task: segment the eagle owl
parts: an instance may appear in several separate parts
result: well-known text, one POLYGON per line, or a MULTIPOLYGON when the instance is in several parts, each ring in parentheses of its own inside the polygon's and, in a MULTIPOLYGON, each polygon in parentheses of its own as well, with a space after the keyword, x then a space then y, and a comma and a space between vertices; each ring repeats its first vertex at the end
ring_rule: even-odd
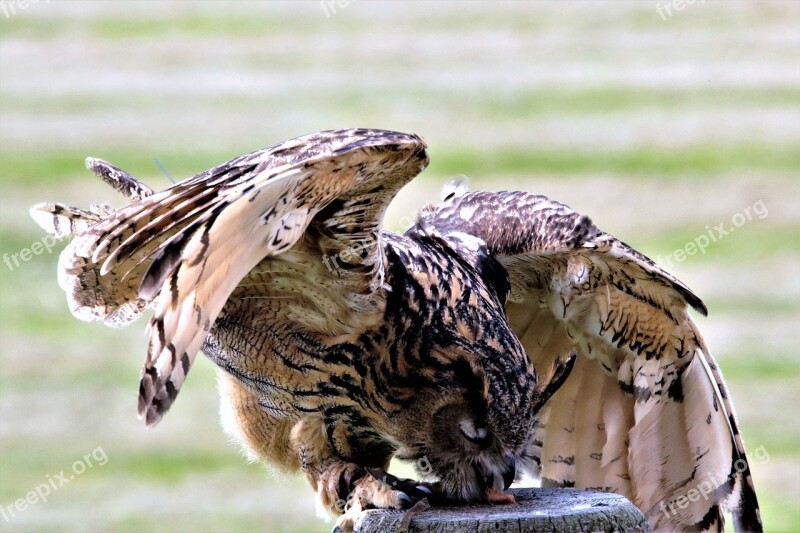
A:
MULTIPOLYGON (((470 192, 458 183, 446 189, 442 203, 422 209, 415 224, 403 236, 381 229, 383 214, 398 191, 428 165, 426 143, 416 135, 369 129, 346 129, 312 134, 239 157, 158 192, 104 161, 88 158, 88 167, 132 200, 125 208, 97 206, 84 210, 59 204, 38 204, 30 212, 48 232, 73 238, 60 257, 57 277, 75 317, 121 327, 151 308, 148 348, 139 386, 138 411, 148 426, 157 423, 173 404, 199 350, 219 367, 223 424, 251 456, 288 470, 302 470, 325 509, 339 515, 348 507, 405 508, 426 497, 431 502, 505 502, 511 498, 503 491, 524 472, 541 478, 544 485, 613 491, 625 495, 645 513, 653 529, 714 530, 723 527, 723 508, 731 511, 739 529, 761 530, 759 510, 732 404, 720 371, 687 309, 706 314, 705 304, 677 279, 564 204, 523 192, 470 192), (432 477, 426 481, 400 480, 385 473, 392 456, 424 463, 432 477), (702 498, 686 498, 690 490, 708 487, 702 498)), ((349 511, 338 522, 344 529, 351 523, 349 511)))

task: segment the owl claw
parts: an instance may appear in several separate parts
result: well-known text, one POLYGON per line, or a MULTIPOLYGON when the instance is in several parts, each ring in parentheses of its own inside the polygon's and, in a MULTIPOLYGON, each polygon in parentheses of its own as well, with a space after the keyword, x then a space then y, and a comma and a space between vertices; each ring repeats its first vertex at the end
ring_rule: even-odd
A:
POLYGON ((388 473, 381 469, 366 469, 374 479, 388 488, 393 489, 410 498, 412 504, 422 499, 433 495, 433 491, 430 488, 419 482, 411 479, 402 479, 388 473))
POLYGON ((410 508, 417 502, 404 492, 398 490, 398 496, 399 500, 401 500, 403 508, 410 508))
MULTIPOLYGON (((376 480, 385 484, 388 484, 387 480, 390 475, 384 470, 376 468, 366 468, 366 471, 376 480)), ((395 476, 390 476, 393 477, 395 476)))
POLYGON ((369 477, 360 480, 357 492, 368 504, 380 508, 409 509, 420 501, 433 495, 432 489, 415 480, 398 478, 382 469, 368 468, 369 477))

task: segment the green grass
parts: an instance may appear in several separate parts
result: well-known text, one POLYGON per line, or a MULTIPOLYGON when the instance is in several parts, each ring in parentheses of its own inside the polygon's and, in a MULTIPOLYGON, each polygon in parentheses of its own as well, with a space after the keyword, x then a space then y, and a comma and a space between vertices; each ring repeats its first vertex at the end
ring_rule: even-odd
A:
POLYGON ((800 104, 800 92, 790 87, 777 87, 766 89, 738 88, 719 90, 644 89, 640 90, 618 87, 605 87, 596 89, 550 91, 546 90, 504 93, 499 95, 490 93, 479 93, 468 104, 478 113, 498 119, 514 119, 561 114, 581 116, 591 114, 606 114, 631 111, 689 109, 696 108, 711 109, 758 106, 795 106, 800 104))
MULTIPOLYGON (((604 115, 621 112, 665 111, 694 109, 706 111, 712 109, 790 108, 800 105, 800 90, 794 87, 777 86, 764 88, 736 87, 713 90, 691 90, 678 88, 632 89, 628 87, 578 88, 570 89, 541 87, 509 90, 495 93, 477 89, 454 101, 448 91, 422 87, 392 95, 396 101, 407 105, 448 106, 473 117, 490 117, 496 120, 511 120, 552 116, 569 116, 604 115)), ((53 113, 83 114, 119 109, 121 99, 130 107, 159 109, 164 99, 145 93, 129 91, 122 94, 66 94, 44 99, 30 94, 0 94, 0 102, 13 107, 15 111, 26 110, 53 113)), ((192 95, 192 100, 203 106, 223 106, 229 109, 239 109, 286 105, 301 98, 313 101, 314 92, 307 89, 268 97, 257 95, 216 96, 192 95)), ((355 87, 326 96, 324 105, 331 105, 341 112, 350 110, 362 113, 367 109, 378 111, 385 102, 385 95, 355 87)), ((304 68, 303 63, 270 49, 265 53, 245 57, 264 67, 274 67, 276 62, 288 64, 286 68, 304 68)), ((183 98, 179 94, 174 100, 181 102, 183 98)))
MULTIPOLYGON (((217 9, 204 10, 189 6, 166 13, 156 7, 154 13, 132 14, 127 17, 106 13, 85 19, 81 17, 51 17, 44 2, 25 10, 18 9, 11 20, 0 19, 13 36, 23 35, 40 38, 56 37, 78 31, 88 31, 92 37, 100 39, 139 39, 172 37, 197 38, 222 37, 243 39, 265 34, 288 34, 313 29, 317 31, 341 31, 342 27, 369 31, 368 17, 354 5, 337 8, 331 17, 326 17, 318 2, 310 1, 294 12, 276 11, 257 12, 248 16, 236 11, 217 9)), ((677 30, 704 30, 710 27, 747 29, 754 19, 760 24, 781 23, 785 17, 785 11, 770 4, 748 12, 715 10, 708 6, 689 6, 685 13, 673 11, 674 15, 664 22, 652 5, 632 5, 622 12, 610 13, 598 6, 584 7, 578 3, 561 10, 552 9, 524 10, 507 6, 502 9, 481 12, 479 18, 470 7, 454 10, 426 10, 424 18, 402 14, 387 21, 404 31, 425 32, 468 32, 476 30, 476 18, 486 27, 500 27, 510 32, 544 31, 555 26, 570 27, 585 33, 602 31, 609 23, 650 32, 669 32, 677 30)))
MULTIPOLYGON (((133 453, 116 449, 107 446, 102 448, 107 461, 103 464, 101 452, 96 454, 100 462, 90 457, 92 467, 87 469, 81 476, 82 481, 99 483, 109 479, 128 478, 133 484, 153 480, 166 484, 174 484, 192 477, 208 475, 235 476, 251 471, 252 476, 268 476, 257 466, 248 466, 243 459, 229 448, 224 447, 215 452, 207 449, 194 449, 183 446, 133 453)), ((5 449, 3 470, 24 473, 17 478, 0 493, 0 498, 7 499, 13 498, 16 493, 10 488, 20 485, 35 486, 42 477, 39 473, 51 468, 53 460, 52 453, 47 446, 29 447, 23 450, 5 449)), ((97 448, 84 450, 72 455, 65 454, 59 460, 68 468, 76 461, 97 448)))
POLYGON ((795 146, 728 146, 696 146, 672 149, 642 147, 629 150, 589 151, 544 150, 530 149, 499 150, 488 153, 471 150, 452 150, 439 152, 435 147, 431 149, 431 159, 430 172, 448 175, 457 174, 488 176, 507 174, 523 174, 529 176, 540 174, 576 175, 581 174, 612 174, 635 175, 642 178, 656 178, 681 175, 689 173, 710 177, 723 173, 765 171, 770 172, 790 172, 800 166, 800 150, 795 146))
POLYGON ((759 502, 761 507, 761 511, 765 526, 763 531, 770 532, 791 532, 796 531, 797 525, 800 524, 800 510, 797 505, 792 504, 788 501, 781 501, 777 499, 764 498, 762 497, 759 502))
POLYGON ((209 16, 205 14, 188 12, 180 16, 158 17, 98 17, 88 21, 77 19, 73 19, 67 22, 47 17, 21 16, 6 24, 4 29, 9 37, 48 38, 78 32, 86 33, 93 38, 102 40, 135 39, 146 39, 172 37, 217 37, 250 39, 265 32, 288 32, 300 30, 303 24, 293 17, 259 17, 238 15, 234 16, 209 16))
MULTIPOLYGON (((138 177, 142 172, 162 174, 153 160, 158 159, 176 180, 184 179, 241 154, 233 151, 220 152, 216 154, 186 150, 175 150, 167 151, 155 149, 150 154, 139 151, 127 151, 117 148, 109 150, 96 148, 89 151, 52 151, 43 153, 39 151, 26 152, 18 151, 4 155, 0 164, 0 176, 3 176, 3 184, 21 186, 31 183, 59 185, 68 187, 72 181, 85 180, 91 173, 84 167, 84 161, 87 156, 99 157, 106 160, 138 177)), ((169 184, 165 176, 164 181, 169 184)))
POLYGON ((749 295, 740 297, 717 297, 707 300, 707 306, 715 312, 731 313, 744 310, 748 313, 759 313, 771 316, 794 316, 800 314, 800 302, 790 296, 782 297, 755 295, 749 295))
POLYGON ((90 31, 95 38, 106 39, 150 38, 182 36, 222 37, 228 38, 237 37, 248 39, 255 35, 279 31, 287 32, 300 30, 301 26, 296 20, 289 17, 217 16, 211 17, 195 13, 189 13, 182 16, 156 19, 148 17, 140 19, 124 18, 105 18, 91 22, 90 31))
MULTIPOLYGON (((787 367, 785 354, 779 353, 762 353, 749 351, 737 353, 725 353, 723 369, 725 377, 730 381, 737 381, 743 384, 756 379, 762 382, 795 380, 800 385, 800 367, 796 366, 787 367)), ((800 449, 795 450, 800 454, 800 449)), ((769 386, 765 382, 763 386, 769 386)))
POLYGON ((691 228, 680 228, 667 234, 650 233, 646 243, 637 243, 637 248, 649 250, 646 254, 658 262, 663 262, 666 267, 686 261, 702 263, 726 261, 737 262, 751 262, 782 253, 800 253, 800 227, 774 224, 768 220, 769 214, 759 217, 751 210, 751 219, 743 218, 744 212, 740 210, 725 219, 713 220, 708 225, 691 228), (729 233, 721 236, 714 226, 725 224, 721 229, 729 233), (746 222, 737 227, 733 221, 733 216, 746 222), (687 248, 688 243, 694 243, 694 248, 687 248), (685 254, 687 250, 693 252, 691 256, 685 254), (703 251, 698 248, 697 243, 703 246, 703 251), (682 251, 683 255, 679 255, 677 251, 682 251))
MULTIPOLYGON (((750 172, 791 173, 800 167, 800 145, 723 145, 719 146, 694 146, 672 149, 640 147, 628 150, 582 151, 527 149, 502 149, 485 152, 451 147, 430 147, 431 163, 426 173, 437 175, 465 174, 481 179, 507 175, 561 175, 565 176, 609 174, 634 175, 642 179, 661 179, 690 174, 709 179, 721 174, 750 172)), ((68 186, 70 181, 87 177, 83 162, 87 155, 103 158, 135 175, 145 172, 153 173, 155 158, 159 159, 176 179, 183 179, 258 147, 251 146, 216 152, 158 148, 147 154, 140 150, 126 151, 119 148, 72 151, 16 151, 5 155, 0 161, 0 175, 5 185, 23 186, 27 183, 48 184, 68 186)))

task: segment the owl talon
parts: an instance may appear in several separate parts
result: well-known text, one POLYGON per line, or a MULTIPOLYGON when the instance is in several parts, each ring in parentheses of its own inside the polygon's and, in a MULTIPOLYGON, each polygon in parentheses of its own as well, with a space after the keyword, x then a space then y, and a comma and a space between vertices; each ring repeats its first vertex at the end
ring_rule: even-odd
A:
POLYGON ((352 498, 360 503, 362 509, 371 508, 394 509, 410 509, 422 500, 430 497, 434 490, 415 480, 398 478, 393 475, 387 473, 382 469, 366 469, 370 475, 358 480, 352 498))
POLYGON ((399 499, 405 500, 404 496, 409 499, 412 505, 423 499, 433 495, 432 489, 421 483, 415 480, 409 479, 402 479, 388 473, 381 469, 367 469, 370 475, 379 483, 385 487, 399 492, 399 499))
POLYGON ((404 492, 398 490, 398 497, 402 504, 401 504, 403 508, 410 508, 417 502, 404 492))
POLYGON ((370 469, 366 469, 371 476, 377 481, 388 488, 395 488, 403 482, 401 479, 389 473, 382 469, 370 469))

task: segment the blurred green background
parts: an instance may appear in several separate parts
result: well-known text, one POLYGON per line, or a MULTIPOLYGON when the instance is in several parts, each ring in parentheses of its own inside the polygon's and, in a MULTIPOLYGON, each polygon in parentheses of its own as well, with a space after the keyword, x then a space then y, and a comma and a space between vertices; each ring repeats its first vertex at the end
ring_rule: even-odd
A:
POLYGON ((174 408, 157 429, 146 431, 135 415, 138 374, 145 350, 144 321, 120 331, 72 319, 56 281, 57 252, 32 254, 16 265, 9 259, 43 238, 26 211, 36 201, 60 201, 79 206, 121 198, 82 168, 87 154, 108 159, 159 189, 170 184, 153 161, 156 158, 179 180, 240 154, 316 130, 364 125, 413 132, 427 138, 432 162, 428 170, 401 193, 387 218, 390 229, 405 230, 418 207, 437 200, 441 184, 457 173, 470 177, 472 189, 519 189, 549 195, 592 217, 595 223, 652 257, 665 257, 720 223, 736 230, 686 260, 669 259, 670 269, 704 298, 711 314, 698 320, 727 377, 749 449, 761 450, 752 465, 767 530, 793 530, 800 524, 800 166, 800 2, 704 2, 677 8, 668 2, 455 3, 419 2, 279 3, 56 1, 20 5, 18 0, 0 10, 0 243, 10 262, 0 264, 0 511, 100 447, 106 457, 40 502, 0 522, 0 531, 82 530, 111 531, 326 531, 331 527, 315 517, 313 494, 303 478, 281 476, 260 465, 248 464, 226 440, 219 423, 214 371, 207 359, 199 360, 174 408), (759 200, 768 214, 734 225, 759 200))

